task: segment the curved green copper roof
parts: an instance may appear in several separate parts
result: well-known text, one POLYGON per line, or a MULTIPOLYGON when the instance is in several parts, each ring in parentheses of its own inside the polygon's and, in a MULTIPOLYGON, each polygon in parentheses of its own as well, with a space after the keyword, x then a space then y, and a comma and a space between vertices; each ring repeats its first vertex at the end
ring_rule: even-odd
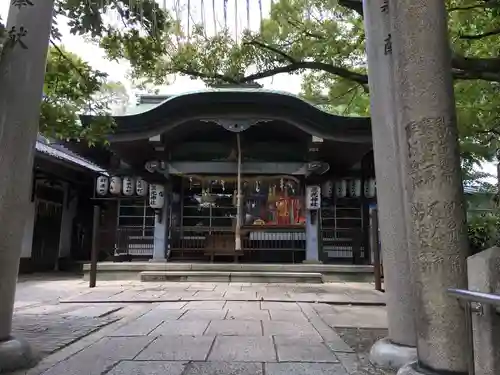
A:
MULTIPOLYGON (((249 118, 256 119, 285 121, 296 126, 309 133, 327 139, 354 142, 371 143, 371 127, 369 118, 361 117, 346 117, 334 115, 318 108, 312 104, 292 94, 272 90, 249 88, 217 88, 185 93, 168 97, 158 104, 147 103, 139 105, 143 111, 113 117, 117 125, 114 135, 110 135, 110 141, 117 142, 148 138, 168 131, 190 121, 222 118, 239 119, 249 118)), ((89 123, 93 117, 87 116, 82 116, 82 123, 89 123)))
POLYGON ((140 95, 137 105, 133 107, 128 108, 125 113, 120 116, 137 115, 151 110, 170 100, 185 96, 203 93, 220 92, 258 92, 256 93, 265 92, 278 95, 283 95, 298 99, 327 114, 332 114, 329 112, 325 111, 315 104, 289 92, 259 88, 231 87, 232 88, 209 88, 207 89, 190 91, 177 94, 172 94, 164 95, 160 94, 156 95, 140 95))

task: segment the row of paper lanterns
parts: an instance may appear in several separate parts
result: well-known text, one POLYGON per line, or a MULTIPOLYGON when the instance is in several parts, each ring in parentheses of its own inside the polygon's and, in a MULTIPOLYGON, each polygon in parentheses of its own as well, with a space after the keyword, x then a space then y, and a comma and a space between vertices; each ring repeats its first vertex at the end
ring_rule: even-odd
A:
POLYGON ((362 181, 359 179, 345 179, 334 181, 328 181, 323 184, 322 189, 323 195, 328 198, 332 198, 335 189, 335 196, 341 198, 349 196, 352 197, 361 197, 362 188, 363 188, 364 196, 368 198, 373 198, 376 194, 376 182, 374 178, 369 178, 371 179, 366 180, 363 187, 362 181))
POLYGON ((96 191, 99 196, 105 196, 109 194, 116 195, 132 196, 136 195, 144 198, 148 193, 149 189, 149 204, 154 209, 161 209, 164 204, 165 195, 164 186, 159 184, 153 184, 149 185, 143 178, 123 177, 114 176, 110 178, 106 176, 98 176, 96 186, 96 191))

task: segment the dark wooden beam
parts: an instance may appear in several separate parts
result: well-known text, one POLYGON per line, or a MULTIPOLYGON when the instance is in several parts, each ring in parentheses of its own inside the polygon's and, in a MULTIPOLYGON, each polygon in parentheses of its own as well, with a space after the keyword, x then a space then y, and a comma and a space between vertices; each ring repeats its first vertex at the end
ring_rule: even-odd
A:
MULTIPOLYGON (((306 156, 307 150, 307 144, 299 142, 255 142, 251 143, 242 143, 242 154, 248 153, 279 154, 300 153, 306 156)), ((221 154, 228 153, 234 148, 233 144, 217 142, 183 142, 170 149, 173 159, 176 155, 197 154, 221 154)), ((170 150, 166 150, 167 154, 170 150)))
MULTIPOLYGON (((234 175, 237 171, 237 164, 234 162, 208 162, 190 161, 182 162, 179 161, 167 163, 167 169, 166 173, 171 174, 198 174, 221 175, 234 175)), ((252 175, 306 175, 308 174, 307 163, 299 162, 272 162, 264 163, 244 162, 242 165, 242 173, 252 175)))

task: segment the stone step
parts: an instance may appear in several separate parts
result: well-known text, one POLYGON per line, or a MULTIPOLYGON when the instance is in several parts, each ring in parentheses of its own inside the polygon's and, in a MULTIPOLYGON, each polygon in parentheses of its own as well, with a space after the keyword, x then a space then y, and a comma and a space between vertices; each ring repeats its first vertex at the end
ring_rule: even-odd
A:
POLYGON ((139 273, 141 281, 146 282, 177 281, 210 282, 241 282, 264 283, 323 283, 322 273, 304 272, 279 272, 251 271, 247 272, 243 271, 234 271, 230 272, 226 271, 144 271, 139 273))
MULTIPOLYGON (((228 273, 243 272, 299 273, 318 273, 323 275, 323 282, 373 282, 373 266, 369 265, 329 264, 287 264, 265 263, 258 264, 248 263, 217 263, 195 262, 190 263, 138 261, 120 263, 106 262, 99 262, 97 268, 98 269, 97 276, 98 280, 139 280, 141 272, 220 272, 228 273)), ((89 280, 90 263, 83 266, 84 279, 89 280)))

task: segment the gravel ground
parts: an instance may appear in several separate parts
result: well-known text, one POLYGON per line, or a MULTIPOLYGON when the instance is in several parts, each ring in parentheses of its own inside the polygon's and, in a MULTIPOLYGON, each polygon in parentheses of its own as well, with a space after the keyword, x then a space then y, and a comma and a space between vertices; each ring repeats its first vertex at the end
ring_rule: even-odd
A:
POLYGON ((347 328, 336 327, 335 330, 344 341, 355 350, 358 358, 357 364, 351 370, 350 375, 396 375, 395 371, 377 369, 370 364, 369 359, 369 352, 372 345, 378 340, 387 336, 389 330, 385 329, 359 328, 347 328))
POLYGON ((387 337, 388 333, 387 329, 356 328, 347 328, 335 327, 337 332, 347 344, 353 348, 356 352, 361 353, 369 353, 371 346, 377 341, 382 338, 387 337))

